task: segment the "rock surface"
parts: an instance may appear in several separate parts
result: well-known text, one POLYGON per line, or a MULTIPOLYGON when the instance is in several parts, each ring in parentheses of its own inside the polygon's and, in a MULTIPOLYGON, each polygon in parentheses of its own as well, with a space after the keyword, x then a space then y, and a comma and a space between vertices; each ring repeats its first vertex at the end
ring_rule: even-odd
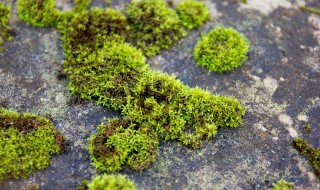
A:
MULTIPOLYGON (((221 129, 215 138, 198 150, 191 150, 174 142, 161 143, 159 159, 148 169, 141 173, 126 169, 119 171, 135 181, 140 189, 269 189, 275 181, 283 178, 292 183, 299 189, 320 189, 320 183, 307 159, 300 155, 292 146, 292 139, 297 136, 305 139, 317 149, 320 145, 320 16, 299 10, 298 6, 303 5, 320 8, 320 2, 316 0, 282 0, 278 1, 250 0, 245 5, 235 0, 223 1, 215 0, 206 2, 213 18, 199 29, 192 31, 174 47, 148 60, 148 64, 155 70, 161 70, 175 75, 186 84, 207 89, 217 94, 235 97, 248 109, 242 125, 236 129, 221 129), (243 33, 252 42, 249 59, 243 66, 228 74, 220 74, 210 73, 204 68, 197 66, 192 55, 193 48, 199 36, 215 27, 220 25, 233 27, 243 33), (306 124, 311 125, 311 133, 306 134, 303 129, 306 124)), ((52 28, 35 28, 20 21, 16 12, 16 0, 3 0, 13 7, 13 15, 10 21, 10 26, 15 29, 16 34, 12 41, 4 44, 5 52, 0 54, 0 106, 16 110, 22 112, 26 111, 50 116, 54 122, 55 126, 65 134, 70 146, 66 152, 53 157, 51 166, 44 170, 38 171, 25 180, 6 180, 0 185, 0 189, 27 189, 33 183, 46 190, 75 189, 82 180, 92 178, 96 172, 90 161, 87 149, 88 137, 96 131, 96 126, 112 117, 120 117, 119 113, 96 105, 94 101, 82 100, 68 93, 68 79, 63 77, 61 62, 63 58, 59 33, 52 28)), ((128 0, 112 1, 111 6, 123 9, 128 0)), ((103 0, 94 0, 91 6, 106 6, 103 0)), ((59 1, 63 8, 68 1, 59 1)))

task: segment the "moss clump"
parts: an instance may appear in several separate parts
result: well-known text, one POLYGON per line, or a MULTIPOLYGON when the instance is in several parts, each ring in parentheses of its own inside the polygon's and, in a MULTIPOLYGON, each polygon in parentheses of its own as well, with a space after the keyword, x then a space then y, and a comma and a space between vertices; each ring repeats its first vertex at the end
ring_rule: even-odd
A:
POLYGON ((209 10, 206 6, 205 3, 193 0, 182 0, 175 8, 179 17, 182 22, 183 26, 187 28, 188 29, 192 29, 200 27, 208 18, 210 14, 209 10))
POLYGON ((85 11, 75 15, 71 21, 60 26, 61 31, 63 34, 63 47, 66 58, 70 60, 74 59, 80 54, 89 54, 97 49, 102 47, 105 41, 116 40, 124 40, 129 34, 129 27, 126 20, 125 16, 122 15, 120 11, 112 9, 105 9, 96 8, 90 11, 85 11))
POLYGON ((35 170, 44 168, 50 164, 50 155, 60 153, 65 145, 65 140, 62 134, 55 130, 52 123, 46 118, 27 113, 21 115, 16 112, 4 109, 0 109, 0 181, 10 177, 19 178, 26 177, 35 170))
POLYGON ((273 186, 272 190, 294 190, 294 188, 293 184, 290 183, 283 179, 282 179, 278 181, 277 182, 272 184, 273 186))
POLYGON ((132 36, 136 41, 136 45, 143 50, 144 54, 149 57, 159 53, 161 49, 163 49, 171 47, 179 41, 186 33, 178 16, 174 10, 170 8, 164 0, 141 0, 139 1, 132 1, 127 7, 125 11, 132 30, 132 36))
POLYGON ((302 138, 296 138, 293 140, 293 144, 296 149, 302 154, 306 156, 314 168, 315 170, 315 172, 319 179, 320 179, 320 148, 316 149, 314 148, 310 145, 302 138))
POLYGON ((10 11, 11 13, 11 11, 10 7, 6 6, 5 4, 0 2, 0 52, 4 51, 3 47, 2 46, 4 42, 4 41, 8 41, 12 39, 12 34, 11 36, 12 31, 8 25, 7 26, 8 21, 11 16, 10 11))
POLYGON ((249 46, 250 44, 247 38, 233 29, 229 28, 217 27, 209 32, 208 34, 203 35, 196 45, 194 49, 194 57, 198 65, 206 67, 211 71, 219 73, 230 71, 243 64, 247 59, 247 54, 249 50, 249 46))
POLYGON ((110 175, 102 174, 104 175, 100 175, 93 178, 91 182, 87 182, 80 187, 77 188, 77 190, 137 190, 133 181, 129 179, 128 179, 123 175, 110 175))
POLYGON ((31 25, 38 27, 45 27, 50 26, 57 27, 60 22, 64 22, 72 17, 73 13, 82 11, 86 9, 89 5, 91 1, 92 0, 75 0, 76 6, 70 11, 63 12, 56 8, 55 4, 55 0, 18 0, 18 8, 17 8, 19 16, 22 20, 31 25))
POLYGON ((307 7, 303 6, 299 8, 301 8, 301 10, 310 12, 315 14, 320 15, 320 9, 315 8, 311 7, 307 7))

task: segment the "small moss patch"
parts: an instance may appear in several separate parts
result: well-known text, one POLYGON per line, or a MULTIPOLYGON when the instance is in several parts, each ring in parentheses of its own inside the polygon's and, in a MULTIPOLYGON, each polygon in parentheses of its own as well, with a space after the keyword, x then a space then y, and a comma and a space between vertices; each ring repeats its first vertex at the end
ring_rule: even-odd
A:
POLYGON ((303 6, 299 8, 301 8, 301 10, 313 13, 319 15, 320 15, 320 9, 315 8, 311 7, 307 7, 303 6))
POLYGON ((203 35, 197 43, 194 49, 194 57, 198 65, 203 66, 209 69, 209 71, 213 71, 219 73, 230 71, 243 64, 247 59, 247 54, 249 50, 249 42, 247 38, 235 30, 231 28, 217 27, 209 32, 208 34, 203 35))
POLYGON ((193 0, 182 0, 175 8, 179 17, 182 22, 183 26, 188 29, 192 29, 200 27, 208 18, 210 14, 209 10, 206 6, 204 2, 201 2, 193 0))
POLYGON ((86 182, 81 186, 76 189, 78 190, 137 190, 133 181, 129 179, 128 179, 123 175, 112 175, 102 174, 104 175, 99 175, 93 178, 91 182, 86 182))
POLYGON ((282 179, 278 181, 277 182, 272 184, 273 186, 274 187, 270 190, 294 190, 294 187, 292 183, 290 183, 283 179, 282 179))
POLYGON ((320 148, 314 148, 310 145, 302 138, 296 138, 293 140, 293 144, 294 146, 301 154, 306 156, 314 168, 315 169, 315 173, 318 177, 320 180, 320 148))
POLYGON ((179 41, 186 33, 178 16, 174 10, 170 8, 166 2, 162 0, 140 0, 136 1, 132 1, 127 7, 125 11, 126 14, 131 27, 132 36, 135 40, 136 45, 143 50, 144 54, 148 57, 152 56, 159 53, 161 49, 163 49, 171 47, 179 41))
POLYGON ((62 151, 65 146, 65 139, 62 134, 54 129, 52 122, 45 118, 28 113, 20 114, 16 112, 4 109, 0 109, 0 181, 10 177, 19 178, 25 178, 35 170, 39 169, 43 169, 50 164, 50 158, 52 154, 56 154, 62 151))
POLYGON ((12 38, 12 31, 10 27, 8 25, 8 21, 11 16, 11 11, 10 7, 6 6, 5 4, 0 2, 0 52, 3 52, 4 50, 2 46, 5 40, 6 41, 10 41, 12 38))

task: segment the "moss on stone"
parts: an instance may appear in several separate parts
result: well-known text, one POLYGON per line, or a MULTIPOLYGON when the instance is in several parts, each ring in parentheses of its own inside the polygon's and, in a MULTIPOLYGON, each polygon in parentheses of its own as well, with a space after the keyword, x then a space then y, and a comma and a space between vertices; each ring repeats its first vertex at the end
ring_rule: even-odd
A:
POLYGON ((127 177, 123 175, 111 175, 103 174, 95 177, 90 181, 92 182, 87 182, 80 187, 77 188, 77 190, 137 190, 133 181, 129 179, 125 178, 127 177))
POLYGON ((175 8, 179 17, 182 22, 183 26, 188 29, 192 29, 200 27, 209 17, 210 13, 204 2, 200 2, 195 0, 182 0, 175 8))
POLYGON ((55 1, 56 0, 18 0, 18 8, 17 8, 20 19, 33 26, 40 27, 46 27, 50 26, 53 27, 57 27, 60 22, 64 22, 71 19, 74 13, 80 12, 86 9, 89 5, 91 1, 92 0, 75 0, 76 5, 71 11, 67 11, 63 12, 56 8, 55 1))
POLYGON ((10 41, 12 38, 12 31, 10 27, 8 25, 8 21, 11 16, 11 8, 7 6, 3 3, 0 2, 0 52, 4 51, 3 47, 2 46, 5 40, 6 41, 10 41))
POLYGON ((272 184, 273 186, 272 190, 294 190, 294 187, 292 183, 290 183, 283 179, 282 179, 278 181, 277 182, 272 184))
POLYGON ((303 155, 306 156, 314 168, 315 173, 320 180, 320 148, 314 148, 305 141, 305 139, 301 138, 296 138, 293 140, 293 144, 296 149, 303 155))
POLYGON ((55 130, 52 123, 46 118, 27 113, 21 115, 14 111, 10 111, 2 108, 0 111, 0 181, 10 177, 17 178, 24 178, 31 174, 34 170, 43 169, 49 165, 51 155, 61 152, 65 146, 65 138, 61 133, 55 130))
POLYGON ((319 15, 320 15, 320 9, 319 9, 313 7, 309 7, 301 6, 301 8, 300 6, 301 10, 313 13, 319 15))
POLYGON ((198 65, 203 66, 209 69, 209 71, 213 71, 219 73, 230 71, 243 64, 247 59, 247 54, 249 50, 250 43, 246 37, 235 30, 231 28, 217 27, 209 32, 208 34, 203 35, 197 43, 194 49, 194 57, 198 65))
POLYGON ((144 54, 148 57, 152 56, 159 53, 161 49, 165 49, 171 47, 179 41, 186 33, 178 16, 174 10, 170 8, 164 0, 133 0, 127 7, 125 11, 129 22, 131 26, 132 37, 135 39, 135 43, 138 47, 142 49, 144 54))

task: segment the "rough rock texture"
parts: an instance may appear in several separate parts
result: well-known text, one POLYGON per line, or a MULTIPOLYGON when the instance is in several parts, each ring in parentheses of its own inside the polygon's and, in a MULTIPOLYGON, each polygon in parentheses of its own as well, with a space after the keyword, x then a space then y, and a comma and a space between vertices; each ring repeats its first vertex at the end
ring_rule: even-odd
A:
MULTIPOLYGON (((215 0, 206 2, 211 12, 211 20, 197 30, 192 31, 175 47, 149 59, 148 62, 152 68, 174 74, 187 85, 205 88, 215 93, 237 98, 248 109, 243 125, 237 129, 222 129, 214 139, 199 150, 191 150, 174 142, 161 143, 159 159, 148 169, 140 174, 126 168, 119 173, 127 174, 129 178, 134 180, 139 188, 150 189, 269 189, 272 183, 281 178, 293 183, 300 189, 320 189, 320 184, 306 158, 300 155, 292 146, 293 137, 303 137, 317 149, 320 145, 320 16, 300 11, 298 6, 303 5, 320 8, 320 2, 316 0, 285 0, 277 1, 249 0, 246 5, 234 0, 225 1, 215 0), (243 66, 228 74, 209 73, 206 69, 196 65, 192 55, 193 48, 199 35, 219 25, 234 27, 248 37, 252 44, 248 60, 243 66), (311 134, 304 133, 304 124, 311 125, 311 134)), ((4 44, 5 52, 0 55, 0 105, 21 112, 26 111, 50 116, 59 130, 65 133, 70 146, 65 153, 53 157, 51 166, 35 173, 25 180, 6 180, 0 185, 0 189, 25 189, 35 184, 46 190, 74 189, 82 180, 91 178, 97 173, 91 165, 87 148, 89 136, 96 131, 96 126, 110 117, 120 116, 118 113, 96 105, 94 101, 82 100, 69 94, 68 89, 68 79, 63 77, 61 62, 63 58, 59 33, 52 28, 34 28, 20 21, 16 13, 16 0, 3 0, 13 7, 13 15, 9 25, 16 30, 16 34, 12 41, 4 44)), ((124 8, 128 0, 111 1, 113 7, 124 8)), ((106 6, 103 0, 97 0, 92 3, 93 6, 106 6)), ((60 0, 61 8, 71 6, 60 0)))

